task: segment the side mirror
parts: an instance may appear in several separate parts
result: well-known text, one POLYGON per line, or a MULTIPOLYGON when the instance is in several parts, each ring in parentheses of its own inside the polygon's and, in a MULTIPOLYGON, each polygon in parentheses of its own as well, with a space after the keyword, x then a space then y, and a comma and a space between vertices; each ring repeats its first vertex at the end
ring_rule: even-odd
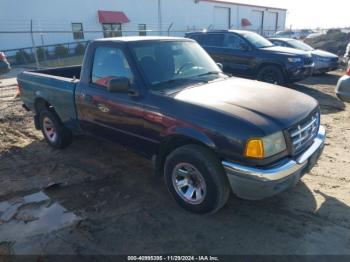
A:
POLYGON ((107 86, 107 91, 112 92, 128 92, 128 91, 130 87, 130 82, 128 78, 124 77, 119 77, 117 78, 112 78, 112 79, 108 81, 107 86))
POLYGON ((223 72, 223 64, 219 63, 217 63, 217 65, 223 72))

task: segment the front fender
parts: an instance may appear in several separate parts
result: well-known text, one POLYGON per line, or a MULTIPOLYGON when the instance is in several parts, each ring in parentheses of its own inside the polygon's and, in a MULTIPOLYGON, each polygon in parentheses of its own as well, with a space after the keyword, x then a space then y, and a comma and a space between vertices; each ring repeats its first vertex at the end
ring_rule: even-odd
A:
POLYGON ((256 71, 257 74, 261 68, 265 66, 272 65, 276 66, 280 68, 285 75, 286 73, 286 65, 285 63, 281 61, 277 61, 272 59, 262 59, 257 62, 256 71))
POLYGON ((169 129, 168 129, 166 133, 168 138, 171 137, 176 136, 180 136, 194 140, 199 142, 214 150, 217 148, 215 144, 203 131, 199 131, 199 130, 192 127, 190 127, 176 126, 169 129))

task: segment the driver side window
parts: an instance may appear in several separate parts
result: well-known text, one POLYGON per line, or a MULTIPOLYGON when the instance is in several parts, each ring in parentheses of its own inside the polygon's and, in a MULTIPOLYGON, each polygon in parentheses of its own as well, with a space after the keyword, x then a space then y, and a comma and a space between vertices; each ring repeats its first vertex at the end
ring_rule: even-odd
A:
POLYGON ((225 39, 224 46, 226 48, 228 48, 236 50, 244 50, 244 46, 247 46, 247 43, 240 37, 234 34, 228 34, 225 39))
POLYGON ((96 47, 94 58, 92 70, 92 83, 105 87, 107 86, 109 80, 119 77, 127 77, 132 83, 132 74, 128 63, 123 53, 120 49, 112 47, 96 47))
POLYGON ((278 41, 273 41, 273 44, 278 46, 287 47, 287 46, 284 42, 278 41))

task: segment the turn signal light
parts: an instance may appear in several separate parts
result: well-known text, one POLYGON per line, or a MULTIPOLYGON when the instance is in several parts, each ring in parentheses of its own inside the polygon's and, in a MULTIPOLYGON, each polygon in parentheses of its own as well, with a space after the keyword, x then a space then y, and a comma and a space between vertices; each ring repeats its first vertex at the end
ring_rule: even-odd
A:
POLYGON ((19 97, 21 94, 21 86, 18 84, 17 83, 16 90, 15 98, 19 97))
POLYGON ((245 152, 245 156, 248 157, 261 159, 264 158, 264 152, 263 141, 260 139, 252 139, 250 140, 249 140, 246 146, 245 152))

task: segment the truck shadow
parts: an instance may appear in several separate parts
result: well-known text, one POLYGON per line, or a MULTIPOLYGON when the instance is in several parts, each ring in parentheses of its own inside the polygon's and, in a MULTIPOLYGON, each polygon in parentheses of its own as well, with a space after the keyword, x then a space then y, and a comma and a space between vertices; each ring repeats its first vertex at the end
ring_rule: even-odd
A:
POLYGON ((331 114, 346 110, 345 109, 345 103, 335 97, 335 86, 330 90, 321 90, 305 85, 302 83, 296 83, 291 85, 288 87, 297 91, 301 92, 313 97, 314 98, 319 102, 322 115, 323 114, 331 114))
MULTIPOLYGON (((48 254, 131 254, 273 254, 306 253, 315 245, 326 244, 334 240, 345 237, 348 231, 340 232, 331 237, 325 226, 332 224, 322 214, 331 214, 334 207, 342 214, 350 216, 350 208, 339 201, 324 194, 325 201, 318 210, 314 194, 302 181, 295 187, 273 198, 255 202, 241 200, 232 196, 227 204, 218 214, 201 216, 189 213, 178 207, 167 191, 162 180, 155 180, 152 176, 152 168, 149 162, 118 145, 106 143, 91 138, 81 137, 65 150, 57 151, 50 149, 44 142, 36 141, 23 148, 14 147, 1 156, 1 179, 4 183, 0 186, 2 194, 0 206, 4 207, 6 203, 18 203, 17 198, 26 199, 39 191, 39 195, 49 202, 39 208, 46 215, 50 207, 57 204, 61 212, 54 215, 72 218, 73 223, 62 224, 62 220, 57 217, 51 221, 58 221, 60 227, 54 226, 52 232, 48 226, 47 232, 43 232, 36 214, 37 204, 32 211, 30 206, 25 209, 33 218, 29 217, 24 225, 18 216, 0 224, 0 231, 6 227, 6 232, 16 232, 15 228, 20 224, 24 228, 34 225, 30 236, 12 235, 12 239, 0 239, 0 241, 14 241, 13 253, 48 254), (311 233, 320 235, 316 242, 309 238, 311 233), (35 232, 34 228, 41 228, 41 232, 35 232)), ((344 245, 337 245, 332 252, 344 252, 344 245)), ((0 218, 4 215, 0 208, 0 218)), ((328 252, 326 247, 322 252, 328 252)))
POLYGON ((306 79, 301 82, 306 85, 312 85, 310 86, 317 85, 327 85, 336 86, 336 85, 338 81, 341 76, 339 75, 335 72, 330 72, 330 73, 313 76, 306 79))

